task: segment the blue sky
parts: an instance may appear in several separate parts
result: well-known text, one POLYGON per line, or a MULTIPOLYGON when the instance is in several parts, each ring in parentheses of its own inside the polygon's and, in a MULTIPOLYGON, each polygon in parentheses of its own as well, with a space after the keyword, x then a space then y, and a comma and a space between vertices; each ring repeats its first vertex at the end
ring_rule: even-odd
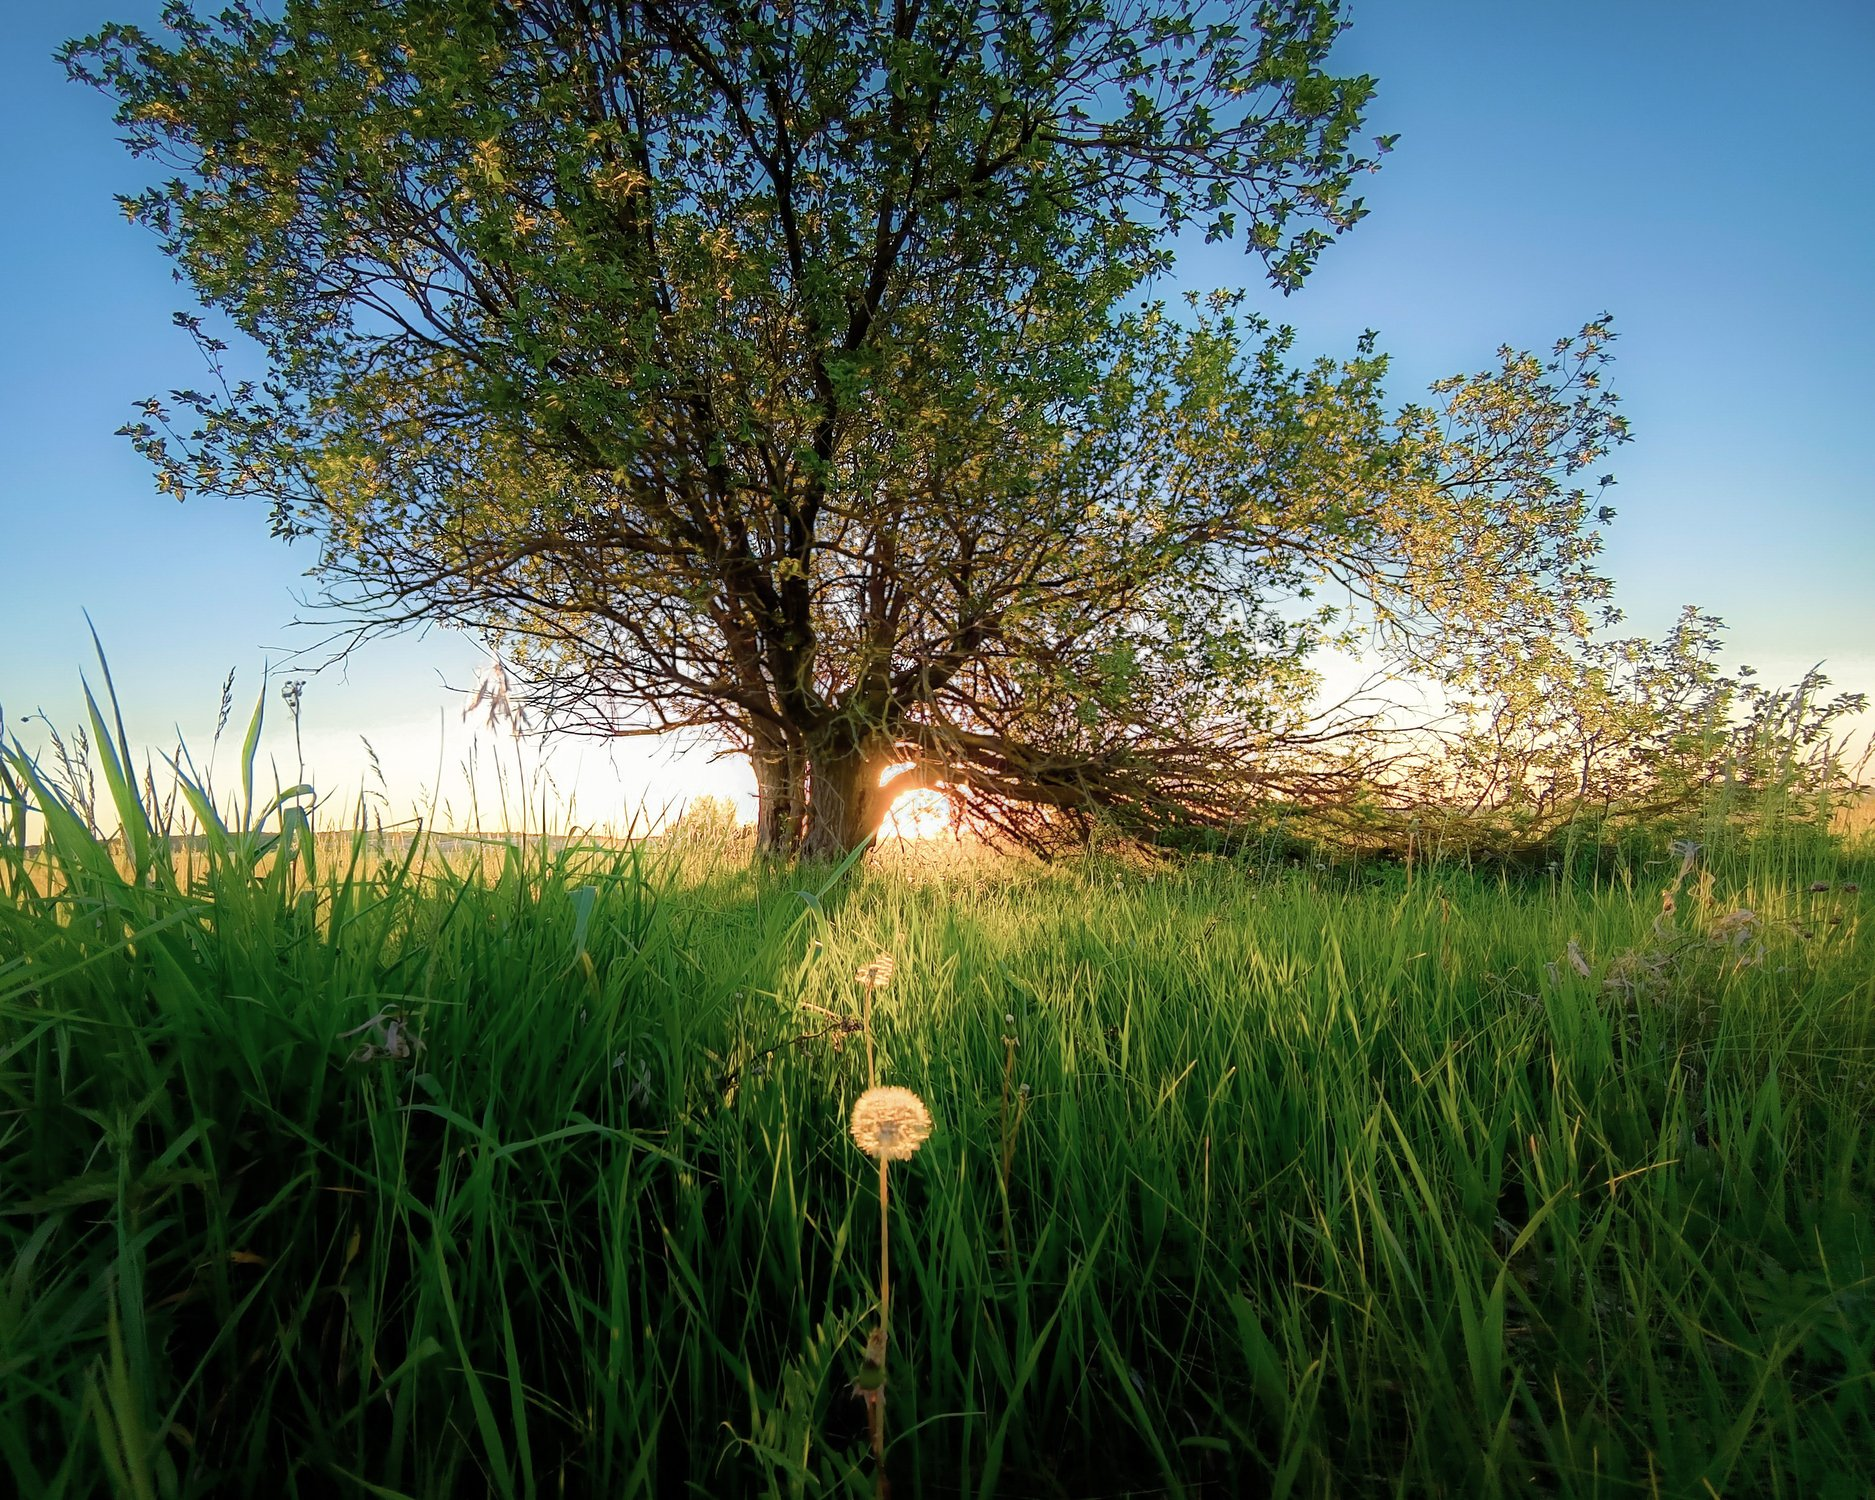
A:
MULTIPOLYGON (((1613 375, 1637 439, 1618 453, 1607 561, 1635 629, 1660 630, 1686 601, 1720 613, 1731 627, 1729 657, 1781 680, 1823 659, 1839 685, 1875 690, 1875 480, 1865 454, 1875 396, 1875 153, 1870 152, 1866 81, 1875 74, 1875 7, 1866 0, 1814 0, 1801 7, 1639 0, 1528 4, 1481 0, 1364 0, 1337 59, 1380 80, 1370 129, 1401 134, 1397 149, 1364 187, 1371 213, 1292 299, 1259 294, 1263 310, 1296 326, 1305 351, 1348 352, 1362 329, 1378 329, 1403 400, 1439 374, 1488 366, 1499 343, 1541 348, 1606 309, 1620 332, 1613 375)), ((13 730, 36 708, 69 725, 78 715, 77 675, 89 666, 88 610, 108 648, 135 738, 206 742, 221 681, 232 666, 249 704, 262 669, 310 639, 291 629, 310 558, 271 539, 259 510, 158 497, 130 446, 112 435, 136 399, 195 381, 200 366, 169 314, 190 304, 149 234, 125 223, 111 196, 138 184, 141 170, 118 144, 105 98, 65 81, 52 50, 107 19, 149 19, 153 0, 54 0, 0 8, 0 198, 10 209, 0 248, 6 335, 0 350, 0 641, 0 706, 13 730)), ((466 640, 438 633, 371 645, 306 689, 306 757, 326 783, 357 785, 369 736, 401 802, 452 778, 471 741, 457 714, 479 656, 466 640)), ((584 746, 555 750, 551 773, 597 818, 628 802, 738 786, 731 767, 584 746)), ((1195 247, 1179 270, 1186 287, 1256 284, 1250 265, 1223 247, 1195 247)))

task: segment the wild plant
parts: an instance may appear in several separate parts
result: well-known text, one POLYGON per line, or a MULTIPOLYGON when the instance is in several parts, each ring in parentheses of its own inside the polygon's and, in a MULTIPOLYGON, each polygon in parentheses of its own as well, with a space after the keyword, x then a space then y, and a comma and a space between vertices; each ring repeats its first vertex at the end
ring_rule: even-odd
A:
POLYGON ((867 1064, 867 1084, 870 1089, 877 1084, 874 1039, 871 1023, 872 1004, 876 992, 889 984, 895 975, 895 960, 888 954, 882 952, 857 970, 855 977, 861 987, 862 999, 861 1025, 865 1040, 867 1064))
POLYGON ((1002 1077, 1000 1123, 1000 1182, 1005 1247, 1013 1254, 1014 1247, 1011 1202, 1011 1178, 1018 1134, 1031 1094, 1030 1084, 1014 1085, 1015 1056, 1019 1041, 1015 1031, 1016 1019, 1012 1011, 1004 1014, 1007 1029, 1001 1038, 1004 1050, 1002 1077))
POLYGON ((880 1216, 879 1322, 867 1340, 861 1371, 853 1390, 866 1404, 871 1444, 875 1461, 876 1494, 883 1500, 890 1494, 884 1456, 887 1355, 890 1323, 890 1287, 889 1168, 892 1161, 908 1161, 930 1135, 933 1121, 923 1101, 911 1090, 896 1086, 870 1087, 855 1103, 850 1124, 851 1137, 860 1149, 877 1160, 880 1216))

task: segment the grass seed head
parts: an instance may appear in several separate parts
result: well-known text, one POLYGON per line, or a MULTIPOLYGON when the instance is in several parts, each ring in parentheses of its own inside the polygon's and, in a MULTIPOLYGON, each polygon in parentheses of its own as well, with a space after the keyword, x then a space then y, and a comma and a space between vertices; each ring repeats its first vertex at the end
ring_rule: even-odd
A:
POLYGON ((923 1101, 912 1091, 895 1085, 870 1088, 856 1100, 851 1119, 851 1134, 857 1146, 869 1155, 882 1160, 908 1160, 931 1134, 932 1118, 923 1101))

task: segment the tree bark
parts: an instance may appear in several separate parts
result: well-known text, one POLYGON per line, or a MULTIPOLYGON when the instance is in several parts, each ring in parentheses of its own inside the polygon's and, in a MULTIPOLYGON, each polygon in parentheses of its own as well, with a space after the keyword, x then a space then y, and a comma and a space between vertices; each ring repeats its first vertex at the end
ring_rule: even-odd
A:
POLYGON ((797 747, 777 738, 759 740, 750 752, 757 785, 756 847, 762 855, 791 859, 800 847, 806 810, 806 760, 797 747))
POLYGON ((808 858, 841 859, 873 837, 881 826, 890 802, 880 785, 890 755, 868 747, 837 744, 810 746, 808 761, 808 797, 801 853, 808 858))

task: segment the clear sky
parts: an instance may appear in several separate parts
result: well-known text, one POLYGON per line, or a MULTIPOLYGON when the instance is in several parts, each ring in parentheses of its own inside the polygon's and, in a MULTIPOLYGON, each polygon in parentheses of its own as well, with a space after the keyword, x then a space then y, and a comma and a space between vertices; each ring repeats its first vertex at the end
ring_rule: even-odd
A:
MULTIPOLYGON (((1619 331, 1613 379, 1637 439, 1615 455, 1617 519, 1605 557, 1636 630, 1659 631, 1685 601, 1716 611, 1731 625, 1729 660, 1787 680, 1821 659, 1840 686, 1875 690, 1875 483, 1867 454, 1875 407, 1875 160, 1866 100, 1875 65, 1875 2, 1820 0, 1776 10, 1732 0, 1363 0, 1337 59, 1380 80, 1370 130, 1401 134, 1397 149, 1364 188, 1371 212, 1292 299, 1259 293, 1263 310, 1297 326, 1305 352, 1349 353, 1361 329, 1378 329, 1403 400, 1440 374, 1488 366, 1499 343, 1541 348, 1606 309, 1619 331)), ((125 223, 112 198, 143 180, 111 126, 106 98, 67 82, 51 55, 60 42, 111 19, 150 21, 156 0, 13 0, 0 6, 0 284, 6 337, 0 341, 0 702, 10 730, 38 740, 24 716, 42 707, 62 727, 78 722, 78 673, 90 667, 87 609, 108 649, 134 739, 207 743, 222 679, 234 667, 243 715, 263 671, 312 638, 292 628, 310 557, 271 539, 261 510, 159 497, 128 443, 112 435, 136 400, 198 379, 198 358, 169 315, 191 304, 150 235, 125 223)), ((370 645, 305 689, 305 759, 324 786, 359 786, 369 737, 401 805, 441 785, 462 822, 460 765, 472 741, 458 714, 480 658, 465 639, 438 633, 370 645)), ((592 822, 701 789, 740 790, 733 766, 588 744, 551 750, 548 771, 592 822)), ((1186 287, 1259 284, 1237 252, 1197 246, 1180 267, 1186 287)), ((268 742, 293 774, 291 740, 268 742)))

